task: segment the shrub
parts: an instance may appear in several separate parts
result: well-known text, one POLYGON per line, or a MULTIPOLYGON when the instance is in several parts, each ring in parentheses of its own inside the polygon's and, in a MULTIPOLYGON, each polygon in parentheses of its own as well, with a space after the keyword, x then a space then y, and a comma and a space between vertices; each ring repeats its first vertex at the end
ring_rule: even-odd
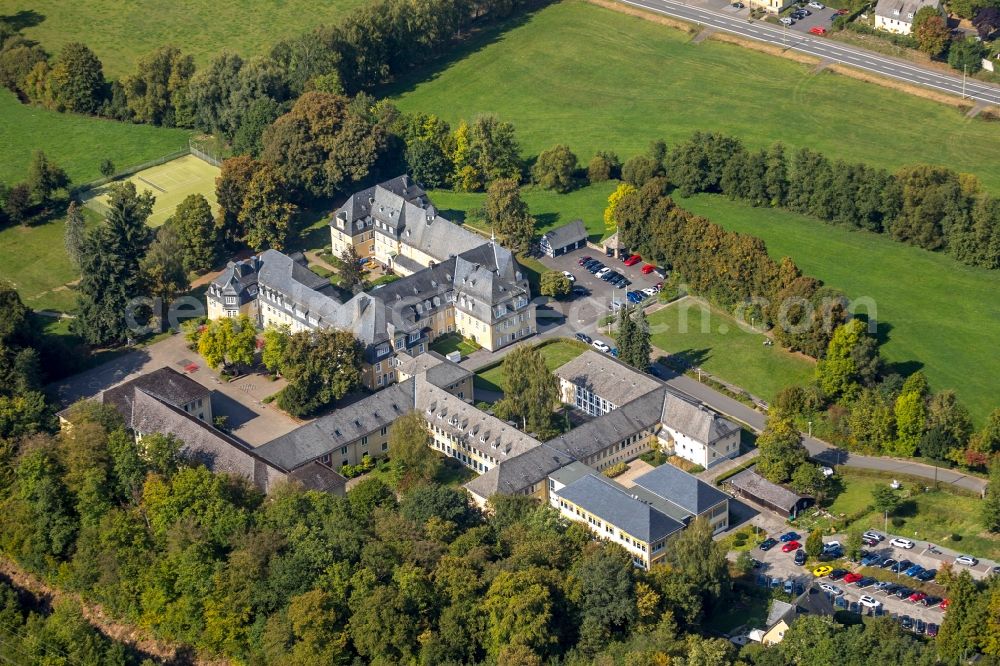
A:
POLYGON ((958 542, 962 540, 962 535, 955 533, 953 533, 950 537, 951 541, 958 542))
POLYGON ((628 469, 628 465, 624 462, 620 462, 607 468, 603 472, 604 475, 609 478, 613 478, 622 474, 628 469))

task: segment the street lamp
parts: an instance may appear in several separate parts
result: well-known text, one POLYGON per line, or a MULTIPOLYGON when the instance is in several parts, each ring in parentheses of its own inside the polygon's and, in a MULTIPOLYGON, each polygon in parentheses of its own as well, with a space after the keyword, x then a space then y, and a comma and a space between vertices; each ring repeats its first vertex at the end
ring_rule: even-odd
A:
POLYGON ((808 436, 811 437, 812 435, 811 436, 812 421, 808 421, 808 436))

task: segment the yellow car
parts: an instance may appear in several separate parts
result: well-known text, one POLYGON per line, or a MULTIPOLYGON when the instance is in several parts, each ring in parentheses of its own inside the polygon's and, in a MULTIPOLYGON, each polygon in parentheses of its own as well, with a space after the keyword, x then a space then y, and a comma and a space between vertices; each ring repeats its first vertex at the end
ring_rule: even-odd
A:
POLYGON ((833 567, 826 565, 822 565, 813 570, 814 577, 821 577, 829 575, 833 571, 833 567))

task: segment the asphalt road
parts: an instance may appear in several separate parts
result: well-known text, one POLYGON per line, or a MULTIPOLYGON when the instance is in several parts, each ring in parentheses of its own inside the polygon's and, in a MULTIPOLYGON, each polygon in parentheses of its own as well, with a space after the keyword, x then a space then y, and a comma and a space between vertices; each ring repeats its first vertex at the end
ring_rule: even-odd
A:
MULTIPOLYGON (((797 51, 833 62, 872 72, 913 84, 960 96, 964 93, 962 77, 945 74, 908 62, 835 42, 827 38, 803 34, 760 21, 751 21, 744 17, 730 16, 712 10, 696 7, 672 0, 618 0, 625 4, 659 13, 704 26, 797 51)), ((964 88, 965 96, 975 101, 1000 105, 1000 87, 967 78, 964 88)))

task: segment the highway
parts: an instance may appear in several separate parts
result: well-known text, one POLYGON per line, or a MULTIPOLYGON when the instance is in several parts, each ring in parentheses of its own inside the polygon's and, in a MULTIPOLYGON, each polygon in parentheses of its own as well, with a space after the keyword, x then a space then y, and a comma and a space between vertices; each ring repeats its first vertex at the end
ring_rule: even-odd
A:
POLYGON ((1000 105, 1000 87, 968 78, 963 86, 963 76, 946 74, 908 62, 839 43, 827 38, 798 33, 761 21, 751 21, 741 16, 729 16, 713 10, 693 6, 672 0, 618 0, 624 4, 670 16, 685 21, 796 51, 829 61, 882 75, 916 85, 959 96, 966 97, 977 102, 1000 105))

